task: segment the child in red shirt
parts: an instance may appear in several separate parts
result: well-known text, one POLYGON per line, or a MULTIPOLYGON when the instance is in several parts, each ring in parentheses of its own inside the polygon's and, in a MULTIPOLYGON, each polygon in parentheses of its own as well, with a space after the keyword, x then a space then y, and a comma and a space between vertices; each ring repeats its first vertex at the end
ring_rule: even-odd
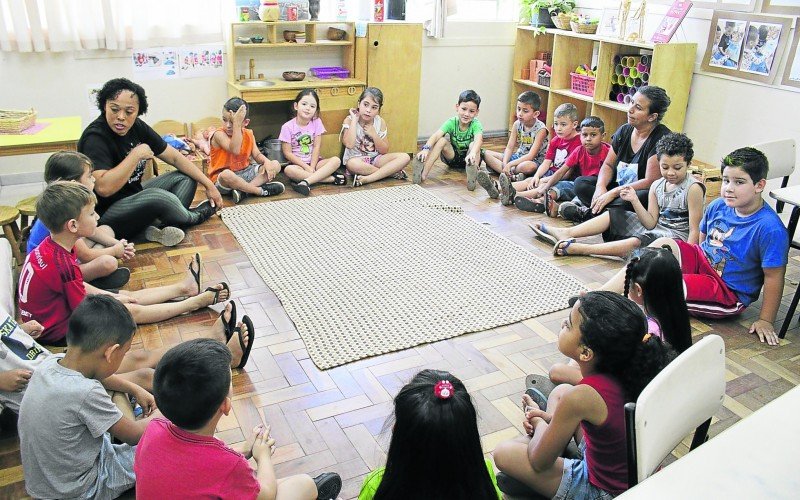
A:
POLYGON ((271 460, 275 441, 270 435, 269 426, 258 425, 244 455, 235 451, 213 436, 219 419, 231 412, 231 385, 230 354, 220 343, 210 339, 195 339, 176 346, 166 353, 156 369, 154 380, 154 395, 159 409, 169 420, 157 418, 148 426, 137 447, 134 464, 137 498, 195 498, 254 499, 258 498, 325 499, 337 498, 342 484, 338 473, 323 473, 313 479, 307 475, 297 475, 277 480, 271 460), (254 472, 247 461, 252 457, 258 466, 254 472))
POLYGON ((558 213, 558 202, 572 200, 575 196, 573 179, 582 176, 597 175, 610 149, 610 145, 603 141, 605 134, 604 122, 600 118, 593 116, 589 116, 580 123, 580 137, 582 146, 572 151, 563 164, 554 174, 542 180, 536 192, 540 194, 531 198, 518 196, 514 198, 514 205, 521 210, 539 213, 547 212, 550 217, 556 217, 558 213))
MULTIPOLYGON (((76 259, 74 245, 80 237, 90 237, 96 229, 98 217, 95 211, 96 196, 80 183, 59 181, 48 185, 37 200, 36 209, 38 217, 51 233, 25 260, 21 270, 18 289, 20 314, 24 321, 36 320, 44 327, 39 341, 46 344, 64 344, 69 316, 87 294, 103 294, 110 295, 125 304, 137 324, 158 322, 229 299, 230 293, 227 283, 220 283, 201 292, 199 254, 193 262, 197 267, 197 271, 191 270, 183 280, 175 284, 129 292, 110 293, 85 283, 76 259), (169 301, 179 297, 188 297, 184 300, 175 302, 169 301)), ((240 328, 241 345, 238 338, 229 343, 235 358, 246 363, 248 349, 241 347, 251 344, 255 333, 249 328, 246 333, 240 328)))

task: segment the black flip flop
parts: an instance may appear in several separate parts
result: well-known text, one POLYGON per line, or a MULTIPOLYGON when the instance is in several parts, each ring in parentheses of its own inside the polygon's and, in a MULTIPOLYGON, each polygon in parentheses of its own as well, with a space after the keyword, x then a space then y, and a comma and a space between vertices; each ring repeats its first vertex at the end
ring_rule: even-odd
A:
POLYGON ((229 320, 226 323, 223 316, 224 316, 225 309, 221 312, 219 316, 223 321, 224 331, 226 340, 226 344, 232 338, 237 322, 236 303, 232 300, 230 300, 229 303, 231 305, 230 316, 229 320))
POLYGON ((242 329, 238 326, 234 329, 234 333, 237 333, 239 342, 242 349, 242 357, 239 364, 236 368, 239 369, 243 368, 247 362, 255 340, 255 331, 252 322, 246 314, 242 319, 242 323, 247 327, 248 342, 245 346, 242 334, 242 329))
POLYGON ((555 386, 555 384, 545 375, 531 374, 526 377, 525 382, 526 389, 532 388, 537 389, 544 395, 545 399, 548 398, 555 386))
POLYGON ((197 286, 198 292, 201 288, 201 259, 199 253, 196 253, 195 256, 189 264, 188 269, 195 279, 197 286), (196 262, 197 266, 196 272, 193 267, 193 266, 196 262))
MULTIPOLYGON (((529 396, 532 400, 535 405, 542 411, 546 411, 547 405, 547 397, 539 389, 535 388, 526 388, 525 394, 529 396)), ((525 410, 525 408, 522 409, 525 410)))
POLYGON ((347 182, 345 175, 344 175, 340 173, 333 173, 332 176, 334 180, 333 184, 338 186, 345 185, 347 182))
POLYGON ((229 300, 231 295, 229 285, 225 282, 221 282, 217 284, 221 284, 223 288, 219 289, 214 287, 209 287, 205 289, 202 293, 209 292, 214 292, 214 299, 211 305, 215 305, 221 302, 219 297, 224 291, 228 291, 228 295, 224 300, 229 300))

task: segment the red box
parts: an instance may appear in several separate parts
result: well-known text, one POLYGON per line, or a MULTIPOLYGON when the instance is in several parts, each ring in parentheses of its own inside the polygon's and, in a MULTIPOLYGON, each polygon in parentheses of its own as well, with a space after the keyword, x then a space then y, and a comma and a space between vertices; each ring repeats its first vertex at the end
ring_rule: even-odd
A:
POLYGON ((570 73, 571 77, 571 90, 576 93, 593 97, 595 85, 595 78, 574 73, 570 73))

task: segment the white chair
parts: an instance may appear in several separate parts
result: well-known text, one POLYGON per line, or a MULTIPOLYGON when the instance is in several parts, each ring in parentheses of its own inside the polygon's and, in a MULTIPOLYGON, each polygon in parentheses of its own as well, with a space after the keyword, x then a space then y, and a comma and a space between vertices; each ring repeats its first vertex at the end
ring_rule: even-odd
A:
POLYGON ((650 476, 683 439, 695 430, 690 450, 705 442, 712 417, 720 408, 725 394, 725 349, 723 339, 717 335, 708 335, 680 355, 661 371, 644 389, 635 403, 625 404, 626 426, 628 441, 628 471, 630 488, 650 476))
MULTIPOLYGON (((753 145, 753 147, 759 150, 765 154, 769 163, 769 170, 767 180, 777 179, 781 179, 781 187, 787 187, 790 175, 794 172, 796 160, 796 144, 794 139, 782 139, 775 141, 767 142, 753 145)), ((782 202, 776 202, 776 212, 781 213, 784 205, 782 202)), ((764 190, 766 195, 768 190, 764 190)))

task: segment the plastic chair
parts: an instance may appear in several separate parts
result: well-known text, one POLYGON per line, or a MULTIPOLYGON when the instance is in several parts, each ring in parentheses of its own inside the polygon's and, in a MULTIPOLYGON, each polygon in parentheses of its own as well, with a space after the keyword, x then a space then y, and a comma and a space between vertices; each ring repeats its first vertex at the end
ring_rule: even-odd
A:
MULTIPOLYGON (((796 159, 796 144, 794 139, 783 139, 781 140, 768 142, 754 145, 753 147, 763 152, 767 157, 769 164, 769 170, 767 180, 782 178, 781 185, 782 188, 787 186, 790 175, 794 172, 796 159)), ((776 212, 781 213, 784 207, 784 202, 776 202, 776 212)), ((800 246, 795 246, 795 248, 800 248, 800 246)))
POLYGON ((177 137, 186 137, 188 132, 186 123, 179 122, 175 120, 162 120, 152 125, 152 127, 158 134, 162 136, 170 134, 173 134, 177 137))
POLYGON ((708 335, 677 357, 654 378, 641 393, 636 402, 625 404, 626 428, 627 432, 629 488, 634 486, 652 474, 667 456, 688 435, 695 430, 690 450, 705 442, 712 417, 721 407, 725 393, 725 349, 723 339, 717 335, 708 335))
POLYGON ((191 138, 198 132, 206 129, 209 127, 213 126, 221 129, 224 125, 221 119, 217 117, 206 117, 199 120, 191 123, 190 128, 191 138))

